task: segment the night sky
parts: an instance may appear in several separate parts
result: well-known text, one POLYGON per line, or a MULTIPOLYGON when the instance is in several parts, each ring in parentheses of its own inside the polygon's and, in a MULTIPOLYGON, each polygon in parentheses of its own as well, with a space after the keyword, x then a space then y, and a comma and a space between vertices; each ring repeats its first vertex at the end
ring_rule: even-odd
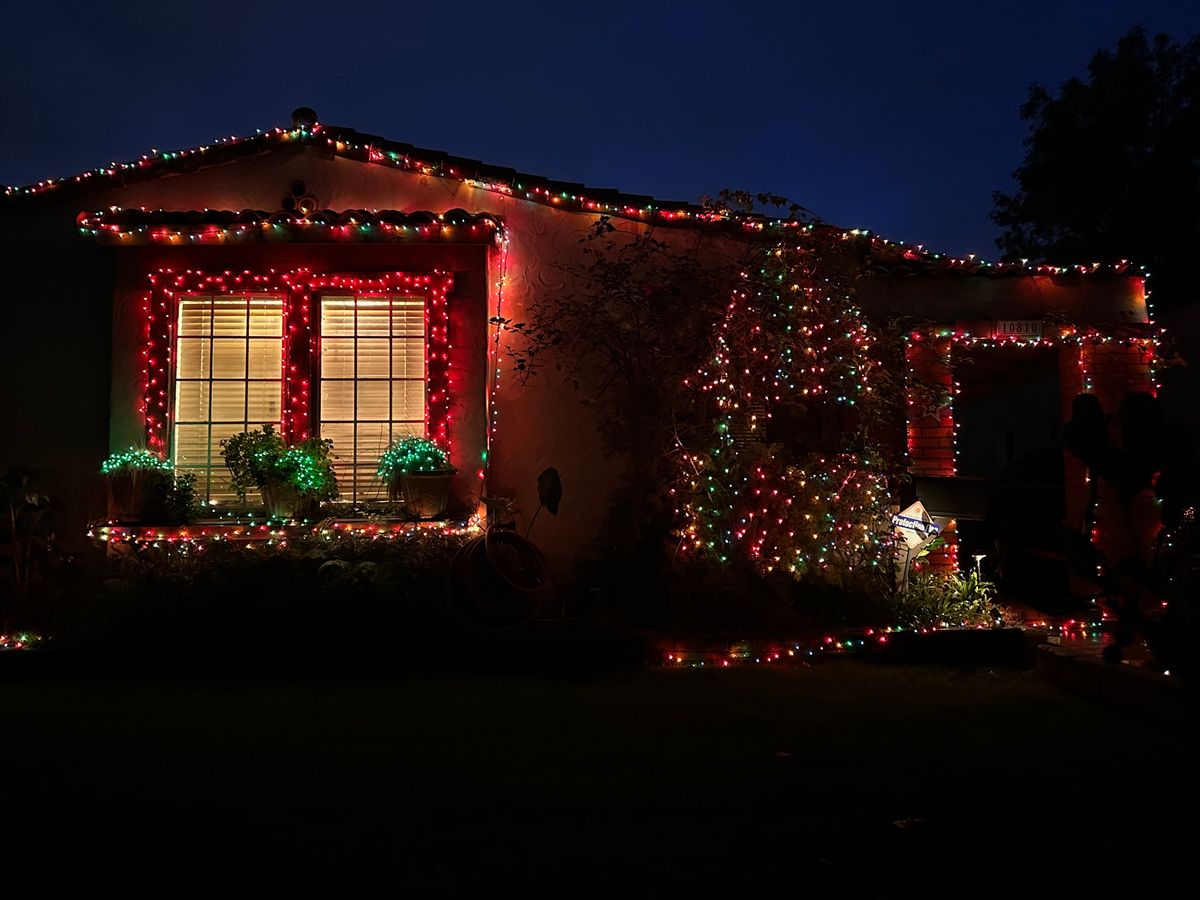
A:
POLYGON ((1181 38, 1200 31, 1200 3, 1147 0, 1114 2, 902 3, 606 2, 363 4, 292 2, 119 3, 101 13, 99 4, 42 0, 6 10, 0 119, 0 183, 23 184, 140 156, 150 148, 175 149, 288 123, 294 106, 312 105, 323 121, 559 179, 688 201, 727 187, 785 194, 830 221, 951 252, 995 257, 990 192, 1009 187, 1025 130, 1017 112, 1032 82, 1056 86, 1136 23, 1181 38))

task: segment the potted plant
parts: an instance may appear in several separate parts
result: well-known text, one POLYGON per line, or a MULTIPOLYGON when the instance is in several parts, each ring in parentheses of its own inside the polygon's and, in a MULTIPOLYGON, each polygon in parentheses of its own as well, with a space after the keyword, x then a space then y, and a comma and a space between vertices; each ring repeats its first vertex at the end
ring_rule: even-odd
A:
POLYGON ((389 498, 394 502, 402 502, 408 515, 420 519, 430 519, 441 515, 448 505, 450 488, 456 469, 450 465, 447 452, 432 441, 423 437, 409 437, 394 441, 380 459, 377 474, 388 484, 389 498))
POLYGON ((295 518, 301 519, 314 517, 321 502, 335 499, 338 495, 338 488, 332 462, 333 441, 329 439, 310 438, 299 442, 287 448, 278 466, 295 497, 293 511, 295 518))
POLYGON ((231 485, 244 501, 247 493, 253 490, 260 492, 267 516, 274 518, 288 518, 292 513, 297 497, 290 489, 280 464, 287 450, 287 445, 271 424, 265 424, 262 428, 241 432, 221 441, 221 453, 231 474, 231 485))
POLYGON ((170 462, 159 455, 145 448, 132 447, 112 454, 101 464, 101 471, 106 477, 108 492, 108 518, 115 522, 138 522, 142 517, 149 497, 173 477, 173 468, 170 462))
POLYGON ((316 503, 336 497, 338 492, 331 461, 333 442, 327 439, 307 439, 289 447, 270 423, 261 428, 239 433, 221 441, 222 455, 231 474, 232 486, 243 499, 249 491, 256 489, 260 492, 267 516, 273 518, 306 518, 311 514, 316 503))

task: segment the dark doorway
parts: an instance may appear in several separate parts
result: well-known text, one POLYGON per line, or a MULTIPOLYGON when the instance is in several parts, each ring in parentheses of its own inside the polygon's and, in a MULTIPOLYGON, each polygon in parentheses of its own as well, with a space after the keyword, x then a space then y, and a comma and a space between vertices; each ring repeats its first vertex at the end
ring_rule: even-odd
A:
POLYGON ((1061 525, 1065 507, 1059 362, 1058 348, 1015 346, 955 348, 953 366, 957 392, 954 403, 958 475, 988 479, 990 489, 985 522, 959 522, 961 564, 974 567, 976 554, 986 554, 981 571, 1035 605, 1043 598, 1059 597, 1066 591, 1067 573, 1061 550, 1061 525))

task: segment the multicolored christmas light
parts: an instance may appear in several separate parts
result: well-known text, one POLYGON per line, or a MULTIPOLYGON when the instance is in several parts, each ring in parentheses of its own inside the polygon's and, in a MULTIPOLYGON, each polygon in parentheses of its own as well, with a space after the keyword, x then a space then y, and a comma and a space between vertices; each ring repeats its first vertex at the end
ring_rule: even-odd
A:
MULTIPOLYGON (((1078 383, 1064 383, 1063 413, 1069 416, 1069 404, 1075 393, 1099 393, 1112 408, 1126 392, 1140 390, 1156 395, 1159 387, 1155 368, 1165 330, 1151 323, 1126 323, 1107 330, 1047 322, 1039 335, 998 335, 992 322, 918 328, 904 336, 905 348, 908 419, 908 470, 917 476, 954 477, 958 472, 958 427, 953 410, 960 386, 954 379, 954 349, 1053 348, 1073 355, 1078 383), (1144 369, 1144 378, 1130 374, 1144 369)), ((953 521, 942 528, 943 546, 924 563, 934 568, 958 570, 957 541, 953 521)), ((1095 521, 1095 509, 1084 511, 1084 522, 1095 521)), ((1094 543, 1100 536, 1093 528, 1090 535, 1094 543)), ((1086 471, 1080 472, 1083 485, 1087 483, 1086 471)))
POLYGON ((500 229, 500 223, 490 215, 452 211, 445 213, 404 213, 392 210, 350 210, 342 212, 322 211, 308 215, 265 212, 206 211, 199 221, 190 221, 194 213, 159 210, 113 208, 79 215, 76 223, 81 233, 109 246, 134 246, 148 244, 171 246, 193 246, 293 242, 334 242, 377 243, 400 242, 485 243, 494 241, 500 229))
MULTIPOLYGON (((155 149, 134 161, 116 162, 72 176, 48 179, 24 186, 5 186, 6 197, 22 198, 110 180, 128 183, 167 172, 195 169, 203 165, 255 156, 279 145, 305 145, 318 147, 334 156, 419 175, 454 180, 473 188, 551 207, 614 216, 649 224, 727 227, 752 235, 772 231, 821 230, 836 240, 865 243, 879 264, 930 269, 946 272, 995 276, 1026 275, 1101 275, 1127 273, 1134 267, 1127 261, 1070 265, 1031 264, 1027 261, 991 262, 972 254, 959 258, 931 252, 920 245, 888 240, 863 229, 843 229, 784 218, 714 209, 706 206, 589 189, 470 160, 364 135, 355 131, 315 122, 257 131, 254 135, 221 137, 206 145, 166 152, 155 149)), ((178 243, 186 242, 182 232, 178 243)))
POLYGON ((743 272, 718 329, 710 362, 685 384, 706 399, 715 416, 714 445, 707 453, 681 452, 684 475, 674 492, 680 502, 681 548, 727 561, 742 554, 765 572, 781 570, 798 577, 852 578, 866 570, 878 570, 889 555, 888 498, 881 460, 869 453, 808 454, 790 458, 785 448, 769 446, 764 433, 770 420, 781 411, 874 403, 872 373, 879 366, 868 325, 839 278, 826 271, 828 247, 820 240, 781 243, 761 255, 757 268, 743 272))
POLYGON ((311 373, 319 350, 311 313, 321 291, 358 294, 401 294, 424 297, 426 329, 426 429, 428 436, 444 447, 450 447, 450 405, 452 390, 450 367, 450 322, 447 295, 454 281, 451 274, 437 270, 427 273, 394 272, 365 275, 314 272, 304 267, 282 272, 247 270, 241 272, 163 269, 149 276, 151 290, 143 306, 145 345, 143 352, 143 395, 140 409, 145 421, 147 446, 165 456, 170 415, 169 394, 177 301, 182 294, 277 294, 284 297, 285 330, 282 345, 282 433, 289 442, 308 440, 313 432, 311 409, 311 373))
POLYGON ((317 537, 327 541, 346 539, 401 540, 420 534, 433 533, 450 536, 473 535, 481 533, 478 521, 433 522, 348 520, 323 520, 317 523, 274 523, 249 520, 224 523, 200 523, 174 527, 105 525, 94 527, 87 536, 110 546, 130 545, 138 549, 167 548, 201 552, 213 543, 230 543, 249 548, 260 547, 286 548, 290 540, 317 537))

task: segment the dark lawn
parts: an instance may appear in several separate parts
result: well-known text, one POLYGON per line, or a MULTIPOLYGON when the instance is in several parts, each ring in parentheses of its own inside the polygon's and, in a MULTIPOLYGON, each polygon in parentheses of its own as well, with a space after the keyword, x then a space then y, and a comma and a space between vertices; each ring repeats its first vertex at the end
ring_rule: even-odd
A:
POLYGON ((297 681, 139 683, 28 678, 1 682, 5 870, 37 871, 48 884, 64 876, 137 881, 165 866, 174 876, 162 886, 241 872, 246 863, 284 881, 337 867, 345 884, 382 871, 386 886, 420 888, 419 895, 510 884, 567 896, 603 889, 611 895, 705 895, 719 887, 740 897, 780 885, 792 896, 1040 896, 1066 885, 1065 895, 1175 896, 1170 879, 1195 867, 1197 767, 1193 741, 1181 723, 1131 719, 1064 694, 1027 672, 892 667, 843 660, 808 669, 632 672, 585 679, 429 676, 334 683, 297 681))

